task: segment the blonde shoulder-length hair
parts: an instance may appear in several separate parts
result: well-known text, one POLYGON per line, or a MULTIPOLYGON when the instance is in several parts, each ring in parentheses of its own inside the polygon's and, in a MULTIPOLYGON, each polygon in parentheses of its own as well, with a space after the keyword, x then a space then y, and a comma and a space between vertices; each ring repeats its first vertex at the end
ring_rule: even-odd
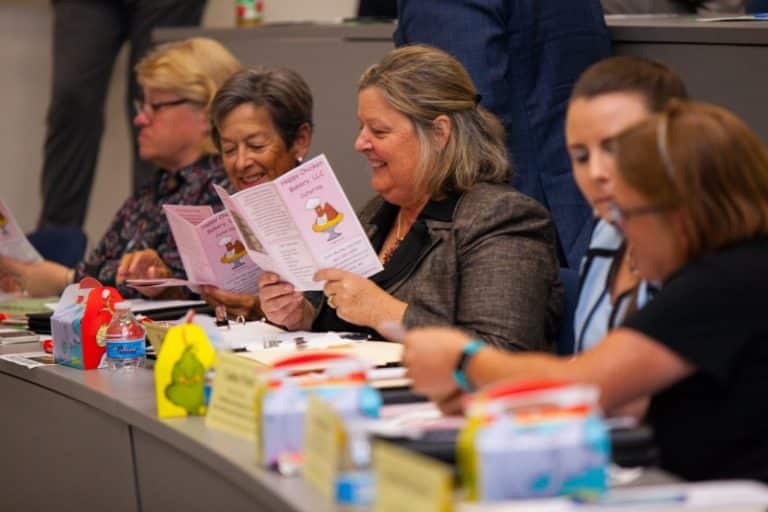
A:
MULTIPOLYGON (((162 45, 153 50, 136 65, 137 80, 142 87, 171 91, 188 100, 201 106, 207 110, 219 87, 232 75, 241 69, 241 64, 222 44, 210 38, 196 37, 162 45)), ((216 154, 217 150, 209 135, 204 141, 202 150, 204 154, 216 154)))
POLYGON ((372 87, 377 88, 392 107, 410 119, 419 138, 421 151, 420 162, 416 170, 418 184, 424 186, 432 199, 440 199, 448 192, 465 192, 479 182, 503 183, 509 181, 512 172, 506 149, 504 128, 495 116, 479 105, 479 97, 469 74, 455 58, 440 50, 426 45, 411 45, 391 51, 377 64, 370 67, 363 73, 358 85, 359 91, 372 87), (451 121, 450 137, 443 149, 438 149, 433 136, 433 122, 439 115, 446 115, 451 121))

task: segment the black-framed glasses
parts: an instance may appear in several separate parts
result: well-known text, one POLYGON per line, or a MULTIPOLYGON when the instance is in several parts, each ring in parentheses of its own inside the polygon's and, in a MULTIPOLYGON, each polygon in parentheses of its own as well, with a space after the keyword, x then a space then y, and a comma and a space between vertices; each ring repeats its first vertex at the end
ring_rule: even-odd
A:
POLYGON ((180 99, 161 102, 147 102, 137 99, 133 101, 133 105, 136 115, 143 112, 151 121, 157 112, 165 108, 176 106, 188 103, 196 103, 188 98, 180 98, 180 99))
POLYGON ((669 210, 669 207, 662 205, 652 205, 633 207, 623 208, 614 202, 608 202, 607 207, 608 221, 615 226, 622 229, 626 221, 634 217, 660 213, 669 210))

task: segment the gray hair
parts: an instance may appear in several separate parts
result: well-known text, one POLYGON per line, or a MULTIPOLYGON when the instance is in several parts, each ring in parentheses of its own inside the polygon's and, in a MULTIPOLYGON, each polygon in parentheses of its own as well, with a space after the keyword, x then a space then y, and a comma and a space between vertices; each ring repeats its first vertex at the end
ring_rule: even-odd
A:
POLYGON ((224 118, 236 108, 244 104, 265 107, 286 147, 290 148, 293 144, 300 128, 305 124, 312 126, 313 97, 308 85, 298 73, 289 69, 281 68, 272 69, 256 68, 243 70, 233 75, 219 90, 211 103, 210 114, 212 126, 212 137, 215 144, 220 148, 220 125, 224 118))

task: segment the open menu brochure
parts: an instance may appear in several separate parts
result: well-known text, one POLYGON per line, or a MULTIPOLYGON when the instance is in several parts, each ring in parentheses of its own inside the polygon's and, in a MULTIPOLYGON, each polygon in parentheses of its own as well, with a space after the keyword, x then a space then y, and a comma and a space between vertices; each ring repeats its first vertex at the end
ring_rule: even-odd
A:
POLYGON ((249 258, 228 212, 224 211, 215 214, 210 206, 164 205, 163 207, 179 251, 186 274, 188 279, 129 279, 128 284, 132 286, 158 287, 186 285, 196 291, 199 285, 213 285, 230 292, 248 294, 255 294, 258 290, 258 279, 261 269, 249 258))
POLYGON ((382 266, 367 236, 325 156, 321 154, 271 182, 246 189, 230 196, 221 186, 216 189, 230 214, 251 259, 262 269, 276 273, 302 291, 323 289, 323 283, 313 280, 314 273, 323 268, 336 268, 368 277, 382 270, 382 266))
POLYGON ((127 281, 130 286, 168 286, 210 284, 238 293, 256 293, 258 276, 262 269, 276 273, 300 291, 322 290, 324 284, 313 280, 314 273, 323 268, 337 268, 368 277, 382 270, 382 266, 324 154, 306 162, 271 182, 230 194, 221 187, 215 187, 227 210, 214 215, 210 207, 180 206, 164 206, 189 279, 135 279, 127 281))

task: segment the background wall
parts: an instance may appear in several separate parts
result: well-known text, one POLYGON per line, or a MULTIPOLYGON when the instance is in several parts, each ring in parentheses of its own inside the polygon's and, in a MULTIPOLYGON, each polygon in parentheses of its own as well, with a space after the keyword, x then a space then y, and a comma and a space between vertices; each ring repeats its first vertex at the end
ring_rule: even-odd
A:
MULTIPOLYGON (((39 184, 42 162, 42 149, 45 133, 45 118, 50 88, 52 11, 48 0, 0 0, 0 110, 2 117, 0 129, 0 197, 14 212, 23 229, 28 231, 33 229, 41 207, 39 184)), ((130 193, 131 161, 127 120, 123 105, 127 62, 125 48, 114 68, 106 110, 106 127, 85 227, 90 247, 101 238, 116 210, 130 193)), ((358 0, 265 0, 265 21, 332 21, 355 15, 358 0)), ((234 27, 234 0, 209 0, 203 25, 210 27, 234 27)))

